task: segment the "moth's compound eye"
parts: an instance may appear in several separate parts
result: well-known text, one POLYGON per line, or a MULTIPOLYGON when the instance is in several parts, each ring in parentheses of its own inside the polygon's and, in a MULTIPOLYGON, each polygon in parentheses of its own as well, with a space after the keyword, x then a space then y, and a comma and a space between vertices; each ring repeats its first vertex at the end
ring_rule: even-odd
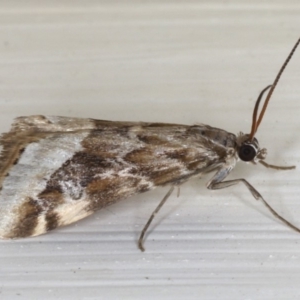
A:
POLYGON ((240 148, 238 153, 239 157, 242 161, 252 161, 255 157, 257 154, 257 150, 255 146, 256 145, 250 144, 243 144, 240 148))

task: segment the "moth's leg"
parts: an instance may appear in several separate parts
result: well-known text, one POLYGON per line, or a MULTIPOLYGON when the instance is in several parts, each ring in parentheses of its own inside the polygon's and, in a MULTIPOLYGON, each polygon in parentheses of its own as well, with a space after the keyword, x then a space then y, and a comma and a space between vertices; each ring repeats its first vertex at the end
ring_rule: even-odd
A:
POLYGON ((149 219, 143 229, 141 233, 138 241, 138 245, 139 249, 143 252, 145 251, 145 249, 143 245, 143 240, 146 232, 149 227, 155 216, 159 211, 161 207, 162 207, 173 191, 175 187, 176 186, 172 186, 168 192, 164 197, 156 208, 151 215, 149 219))
POLYGON ((295 166, 278 166, 266 163, 265 161, 261 160, 258 162, 260 163, 267 168, 270 168, 278 170, 289 170, 294 169, 297 167, 295 166))
POLYGON ((221 168, 210 181, 207 185, 208 188, 213 190, 225 188, 239 183, 243 183, 248 189, 256 200, 261 200, 263 203, 270 211, 273 215, 295 231, 300 232, 300 228, 299 228, 288 221, 283 217, 276 212, 264 199, 261 195, 249 182, 244 179, 238 179, 232 180, 222 181, 228 174, 231 170, 227 168, 221 168))

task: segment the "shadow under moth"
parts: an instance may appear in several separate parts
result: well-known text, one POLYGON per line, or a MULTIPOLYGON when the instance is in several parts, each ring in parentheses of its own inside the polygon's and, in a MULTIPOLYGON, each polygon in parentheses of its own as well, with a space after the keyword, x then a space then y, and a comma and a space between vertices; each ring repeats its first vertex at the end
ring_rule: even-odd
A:
POLYGON ((207 184, 208 189, 221 189, 243 182, 256 200, 261 200, 274 216, 296 231, 300 230, 281 216, 266 202, 258 191, 245 179, 225 180, 238 161, 261 163, 266 167, 278 169, 291 169, 295 167, 281 167, 270 165, 264 161, 267 153, 266 149, 260 147, 255 136, 273 92, 286 66, 300 42, 299 38, 280 70, 273 84, 266 87, 260 94, 254 107, 251 133, 235 135, 224 130, 202 124, 190 126, 174 124, 131 122, 119 122, 63 117, 36 116, 20 117, 15 120, 9 132, 2 135, 0 142, 2 149, 0 160, 0 237, 4 239, 14 239, 40 235, 58 227, 69 224, 86 217, 109 205, 138 193, 146 192, 157 187, 169 185, 170 189, 166 195, 152 214, 141 233, 138 244, 140 249, 144 251, 143 242, 145 234, 152 220, 174 189, 193 177, 214 171, 215 173, 207 184), (268 91, 260 114, 258 114, 259 105, 263 96, 268 91))

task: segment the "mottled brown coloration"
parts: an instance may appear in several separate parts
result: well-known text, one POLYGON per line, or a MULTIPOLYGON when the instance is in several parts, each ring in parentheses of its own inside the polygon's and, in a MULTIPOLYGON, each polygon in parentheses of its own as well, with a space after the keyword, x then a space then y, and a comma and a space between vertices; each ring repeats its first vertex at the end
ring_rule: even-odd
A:
POLYGON ((112 204, 122 199, 124 199, 132 195, 137 189, 140 182, 139 178, 126 178, 116 177, 108 179, 93 180, 86 188, 86 192, 90 200, 90 203, 88 207, 88 211, 96 211, 102 208, 112 204))
POLYGON ((38 217, 39 215, 43 210, 37 202, 31 198, 29 198, 25 201, 24 201, 23 205, 16 210, 16 215, 18 215, 20 223, 14 224, 14 226, 11 231, 11 238, 20 237, 26 237, 32 235, 38 223, 38 217))
MULTIPOLYGON (((19 167, 19 158, 24 156, 29 157, 30 152, 21 150, 33 143, 51 145, 63 163, 51 173, 44 169, 44 175, 33 175, 30 185, 36 185, 29 202, 20 199, 21 207, 16 213, 20 224, 25 224, 22 229, 13 229, 9 236, 13 238, 28 236, 43 233, 41 225, 36 232, 38 217, 44 218, 46 232, 63 224, 67 224, 86 216, 93 212, 132 195, 150 190, 158 186, 163 186, 169 184, 178 185, 186 181, 192 176, 209 171, 225 161, 230 148, 234 149, 236 141, 235 135, 204 125, 191 126, 172 124, 150 123, 116 122, 87 119, 78 119, 55 117, 44 118, 40 116, 18 119, 10 132, 2 136, 1 143, 4 147, 0 165, 2 178, 7 174, 15 161, 19 167), (60 148, 68 153, 65 160, 60 148), (78 144, 77 140, 80 135, 84 136, 78 144), (224 147, 224 140, 230 141, 224 147), (75 151, 76 146, 79 150, 75 151)), ((43 166, 48 164, 50 153, 48 148, 41 148, 35 155, 41 156, 43 166)), ((4 237, 9 234, 5 230, 4 237)))
POLYGON ((143 166, 150 163, 148 162, 152 160, 154 156, 153 149, 152 149, 148 147, 142 147, 144 148, 137 149, 132 151, 125 155, 123 159, 127 162, 136 166, 143 166))
POLYGON ((43 204, 43 209, 46 210, 52 210, 64 203, 64 197, 63 193, 61 189, 57 187, 53 187, 49 184, 46 188, 46 189, 41 192, 38 196, 38 200, 39 199, 43 201, 39 202, 43 204))
POLYGON ((149 144, 155 146, 165 146, 167 143, 168 142, 164 140, 157 136, 152 135, 148 135, 141 133, 142 134, 138 134, 137 137, 139 140, 145 144, 149 144))
POLYGON ((59 226, 59 219, 60 219, 58 214, 52 211, 49 211, 46 215, 45 219, 46 221, 46 231, 49 231, 54 229, 59 226))
POLYGON ((82 145, 86 151, 90 153, 92 155, 96 155, 100 157, 113 159, 116 155, 112 152, 113 150, 117 151, 119 147, 117 143, 113 144, 112 145, 111 140, 107 139, 105 139, 105 133, 101 133, 103 132, 96 130, 98 131, 92 131, 87 138, 82 141, 82 145), (100 148, 98 147, 99 141, 99 139, 102 139, 103 141, 100 148))
POLYGON ((150 178, 156 186, 164 185, 172 183, 177 184, 181 181, 182 171, 180 167, 172 166, 174 167, 169 167, 168 169, 164 169, 154 170, 151 172, 150 173, 150 178))
POLYGON ((196 170, 200 164, 202 165, 208 158, 202 156, 204 155, 198 155, 198 153, 192 150, 188 149, 177 149, 165 153, 167 157, 178 161, 185 165, 187 169, 191 170, 196 170))

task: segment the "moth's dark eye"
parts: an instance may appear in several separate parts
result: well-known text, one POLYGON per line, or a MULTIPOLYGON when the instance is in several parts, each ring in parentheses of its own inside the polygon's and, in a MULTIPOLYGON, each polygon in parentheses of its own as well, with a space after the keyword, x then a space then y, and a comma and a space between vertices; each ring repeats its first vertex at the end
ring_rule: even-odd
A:
POLYGON ((238 154, 240 159, 244 161, 252 161, 255 157, 257 153, 257 151, 253 144, 244 144, 240 147, 238 154))

